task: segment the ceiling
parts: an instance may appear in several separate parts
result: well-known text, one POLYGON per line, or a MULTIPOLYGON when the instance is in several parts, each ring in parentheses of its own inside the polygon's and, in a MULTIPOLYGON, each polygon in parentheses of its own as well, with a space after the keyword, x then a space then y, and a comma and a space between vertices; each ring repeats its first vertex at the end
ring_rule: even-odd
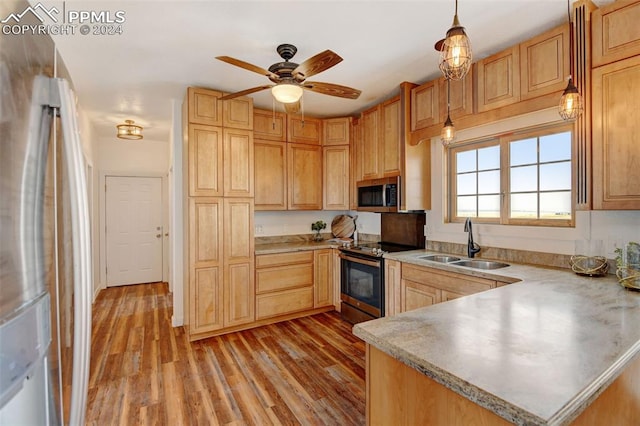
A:
MULTIPOLYGON (((298 63, 328 48, 343 57, 343 62, 309 79, 355 87, 363 92, 358 100, 343 99, 305 91, 303 99, 305 114, 323 117, 353 115, 396 93, 402 81, 421 83, 439 76, 438 55, 433 46, 451 26, 455 4, 454 0, 375 1, 359 0, 342 1, 310 0, 286 1, 202 1, 186 0, 164 1, 91 1, 44 2, 47 6, 58 4, 70 10, 126 12, 121 35, 61 35, 53 37, 73 79, 81 108, 88 114, 97 137, 115 137, 115 125, 128 118, 144 126, 145 139, 165 141, 169 139, 173 100, 182 101, 187 86, 211 87, 228 93, 270 83, 266 77, 216 60, 216 56, 231 56, 264 68, 281 61, 275 49, 281 43, 292 43, 299 49, 293 61, 298 63)), ((475 61, 565 22, 567 18, 566 0, 459 0, 458 15, 471 40, 475 61)), ((269 90, 251 94, 257 107, 272 109, 272 99, 269 90)), ((600 0, 593 3, 601 5, 613 0, 600 0)))

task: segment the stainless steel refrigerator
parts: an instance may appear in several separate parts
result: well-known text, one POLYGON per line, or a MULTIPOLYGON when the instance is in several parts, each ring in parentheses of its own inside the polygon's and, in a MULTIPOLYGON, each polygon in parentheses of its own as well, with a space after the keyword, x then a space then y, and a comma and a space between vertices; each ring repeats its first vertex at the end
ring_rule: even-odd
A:
MULTIPOLYGON (((84 158, 80 142, 74 96, 63 64, 50 37, 46 35, 0 34, 0 425, 84 424, 89 369, 91 318, 90 228, 84 158)), ((23 1, 3 1, 0 5, 0 18, 26 10, 29 4, 23 1)), ((27 24, 30 17, 23 13, 21 24, 27 24)))

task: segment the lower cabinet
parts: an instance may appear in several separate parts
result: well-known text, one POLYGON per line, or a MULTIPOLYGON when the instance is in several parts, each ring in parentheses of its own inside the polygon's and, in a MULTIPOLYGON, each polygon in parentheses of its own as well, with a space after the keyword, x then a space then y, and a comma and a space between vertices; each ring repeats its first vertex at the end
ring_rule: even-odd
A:
POLYGON ((322 250, 314 250, 314 308, 329 306, 333 305, 333 286, 332 253, 331 249, 326 249, 322 250))

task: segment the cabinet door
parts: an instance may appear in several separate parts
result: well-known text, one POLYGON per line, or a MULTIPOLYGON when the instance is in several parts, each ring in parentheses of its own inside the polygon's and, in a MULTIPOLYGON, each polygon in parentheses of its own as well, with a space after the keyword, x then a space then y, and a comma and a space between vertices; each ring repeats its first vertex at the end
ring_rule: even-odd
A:
POLYGON ((287 210, 287 205, 286 154, 286 143, 282 142, 261 140, 256 139, 254 142, 255 200, 255 210, 287 210))
POLYGON ((594 69, 592 73, 592 102, 593 186, 593 209, 619 209, 640 210, 640 96, 640 55, 632 58, 617 62, 594 69))
POLYGON ((360 158, 362 175, 362 179, 372 179, 381 177, 379 161, 379 118, 380 114, 379 107, 377 106, 362 113, 361 121, 362 141, 360 145, 362 149, 359 149, 357 154, 360 158))
POLYGON ((223 192, 222 184, 223 180, 223 144, 222 129, 218 127, 199 125, 189 125, 188 155, 189 193, 190 196, 221 196, 223 192))
POLYGON ((342 117, 344 118, 323 119, 323 146, 336 145, 348 145, 350 142, 351 117, 342 117))
POLYGON ((287 144, 288 176, 288 209, 293 210, 322 210, 322 205, 323 192, 322 185, 322 147, 302 144, 287 144))
POLYGON ((350 210, 357 210, 357 182, 362 180, 362 153, 362 131, 361 120, 357 119, 353 121, 352 134, 352 138, 350 146, 350 200, 350 210))
POLYGON ((477 63, 477 71, 478 77, 477 92, 478 112, 482 112, 512 104, 520 101, 520 79, 519 46, 517 45, 482 60, 477 63))
POLYGON ((568 25, 564 24, 528 40, 520 45, 521 99, 524 100, 555 92, 564 90, 567 84, 566 78, 570 74, 569 67, 569 32, 568 25))
POLYGON ((314 307, 316 308, 333 305, 333 295, 332 254, 330 249, 324 250, 314 250, 314 307))
POLYGON ((640 3, 636 0, 619 0, 594 11, 592 15, 592 33, 593 37, 592 48, 592 62, 594 67, 632 57, 640 54, 640 3))
POLYGON ((189 123, 216 126, 221 126, 223 121, 222 118, 222 102, 218 100, 223 94, 217 91, 205 89, 189 87, 187 95, 188 99, 188 117, 189 123))
POLYGON ((286 142, 287 135, 286 130, 287 118, 286 114, 279 112, 275 112, 266 110, 254 109, 254 118, 253 122, 254 128, 254 139, 270 140, 286 142))
POLYGON ((229 327, 253 322, 255 319, 255 298, 253 262, 247 262, 245 263, 237 263, 225 265, 224 280, 224 327, 229 327))
POLYGON ((252 197, 254 194, 254 148, 252 131, 246 130, 224 129, 223 133, 224 137, 224 197, 252 197))
POLYGON ((384 263, 385 267, 385 316, 392 316, 401 312, 401 263, 394 260, 386 259, 384 263))
POLYGON ((324 166, 323 181, 323 204, 324 210, 348 210, 350 206, 349 203, 349 182, 349 163, 350 159, 349 152, 349 145, 343 146, 332 146, 323 148, 323 162, 324 166))
POLYGON ((222 305, 222 267, 218 266, 206 268, 196 268, 191 271, 190 276, 189 315, 189 330, 190 334, 194 334, 219 329, 223 327, 222 305))
POLYGON ((223 126, 238 129, 253 130, 253 99, 249 97, 240 97, 224 101, 223 102, 223 126))
POLYGON ((439 303, 441 300, 441 290, 430 286, 404 279, 401 279, 401 312, 405 312, 439 303))
MULTIPOLYGON (((460 80, 454 80, 450 81, 449 98, 449 112, 454 124, 458 118, 473 114, 473 91, 474 67, 471 67, 464 79, 460 80)), ((439 123, 445 123, 447 115, 447 98, 448 94, 447 81, 443 78, 438 79, 439 85, 439 106, 440 118, 439 123)))
POLYGON ((295 116, 289 115, 287 123, 288 142, 309 144, 316 145, 320 145, 322 138, 322 120, 308 117, 303 118, 300 116, 295 116))
POLYGON ((413 131, 434 125, 440 123, 439 104, 439 85, 438 80, 433 80, 416 87, 411 90, 411 130, 413 131))
POLYGON ((341 268, 340 249, 332 249, 332 269, 333 279, 332 277, 333 290, 332 303, 337 311, 340 312, 341 300, 340 301, 341 289, 341 268))
POLYGON ((381 121, 380 136, 381 137, 379 154, 380 156, 379 162, 381 166, 381 172, 383 177, 399 176, 401 172, 400 167, 401 140, 402 136, 401 127, 402 123, 401 118, 401 108, 400 97, 398 96, 382 103, 380 110, 380 117, 381 121))

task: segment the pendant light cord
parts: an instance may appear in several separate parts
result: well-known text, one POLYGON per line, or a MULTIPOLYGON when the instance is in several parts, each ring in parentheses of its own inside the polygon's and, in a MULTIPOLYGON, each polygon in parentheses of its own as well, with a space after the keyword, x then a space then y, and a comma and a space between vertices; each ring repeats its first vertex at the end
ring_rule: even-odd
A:
POLYGON ((573 37, 574 39, 573 32, 573 25, 571 20, 570 1, 571 0, 567 0, 567 8, 569 27, 569 78, 572 79, 573 75, 574 60, 573 56, 573 46, 574 42, 573 37))

